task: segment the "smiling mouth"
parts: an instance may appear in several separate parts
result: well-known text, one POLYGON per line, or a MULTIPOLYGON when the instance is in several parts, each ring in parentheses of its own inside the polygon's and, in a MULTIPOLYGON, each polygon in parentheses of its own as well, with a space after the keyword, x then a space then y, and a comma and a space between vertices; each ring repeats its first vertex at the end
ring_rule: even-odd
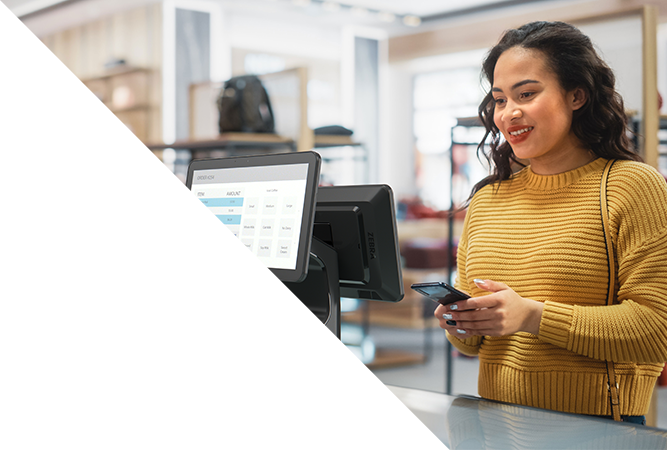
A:
POLYGON ((529 127, 510 132, 509 134, 513 136, 519 136, 525 133, 533 130, 533 127, 529 127))

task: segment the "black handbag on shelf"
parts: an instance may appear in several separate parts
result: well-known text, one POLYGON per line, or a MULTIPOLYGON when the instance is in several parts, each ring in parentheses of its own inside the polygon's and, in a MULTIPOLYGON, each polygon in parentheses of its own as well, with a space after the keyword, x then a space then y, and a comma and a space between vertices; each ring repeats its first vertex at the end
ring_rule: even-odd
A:
POLYGON ((260 79, 253 75, 246 75, 231 78, 225 82, 217 101, 219 113, 219 133, 232 132, 273 133, 275 129, 274 118, 268 94, 260 79))

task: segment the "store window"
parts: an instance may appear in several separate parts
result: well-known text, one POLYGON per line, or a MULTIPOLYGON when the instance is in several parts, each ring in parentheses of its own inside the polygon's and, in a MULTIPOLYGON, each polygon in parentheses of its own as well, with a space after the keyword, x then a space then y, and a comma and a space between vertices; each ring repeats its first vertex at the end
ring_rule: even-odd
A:
POLYGON ((478 106, 484 95, 480 80, 480 70, 478 64, 474 66, 423 74, 419 74, 414 77, 414 110, 413 123, 416 152, 416 177, 420 198, 425 205, 437 210, 449 210, 453 195, 456 206, 466 199, 471 187, 488 173, 488 168, 478 162, 476 154, 476 145, 470 145, 478 142, 483 138, 484 130, 479 127, 457 127, 458 119, 476 117, 478 106), (451 160, 450 152, 454 149, 455 175, 454 192, 450 192, 451 160), (455 143, 465 144, 452 147, 452 133, 454 129, 455 143))

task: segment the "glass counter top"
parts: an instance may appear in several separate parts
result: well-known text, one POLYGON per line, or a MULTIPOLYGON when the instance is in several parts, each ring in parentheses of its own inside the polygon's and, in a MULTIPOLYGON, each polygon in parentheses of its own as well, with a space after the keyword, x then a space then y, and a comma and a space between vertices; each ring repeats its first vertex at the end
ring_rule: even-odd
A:
POLYGON ((387 387, 450 449, 601 449, 609 450, 620 449, 667 449, 667 430, 616 422, 602 418, 583 416, 490 401, 474 397, 460 396, 451 396, 439 393, 392 386, 387 387))

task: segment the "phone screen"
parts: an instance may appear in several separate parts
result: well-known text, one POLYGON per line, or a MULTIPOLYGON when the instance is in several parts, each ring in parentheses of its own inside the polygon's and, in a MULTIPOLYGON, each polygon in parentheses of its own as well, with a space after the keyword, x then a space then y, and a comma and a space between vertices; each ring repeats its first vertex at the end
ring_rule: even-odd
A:
POLYGON ((411 286, 412 289, 426 296, 439 303, 444 305, 469 298, 470 296, 462 292, 443 282, 433 282, 431 283, 418 283, 411 286))

